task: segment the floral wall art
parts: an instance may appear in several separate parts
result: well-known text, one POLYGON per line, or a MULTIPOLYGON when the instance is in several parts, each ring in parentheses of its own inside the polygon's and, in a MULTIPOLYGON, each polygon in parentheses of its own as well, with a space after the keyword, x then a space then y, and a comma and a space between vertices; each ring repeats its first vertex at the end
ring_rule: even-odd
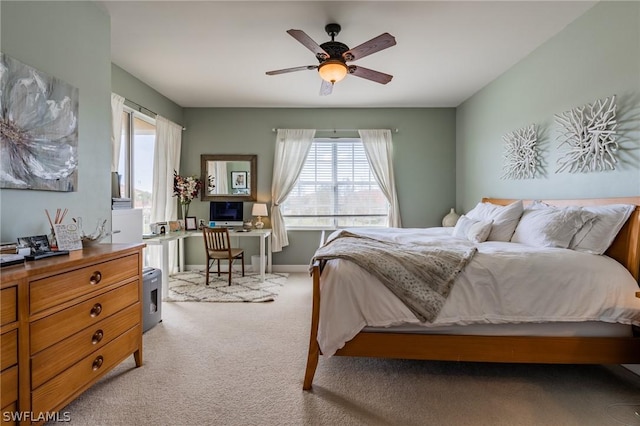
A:
POLYGON ((533 123, 532 125, 510 132, 503 136, 503 140, 505 144, 504 162, 502 179, 529 179, 534 178, 539 165, 539 156, 537 146, 537 132, 536 127, 533 123))
POLYGON ((78 162, 78 89, 59 79, 29 66, 3 53, 0 53, 0 188, 7 188, 58 191, 77 191, 78 162))
POLYGON ((616 140, 616 103, 615 95, 571 110, 555 116, 556 123, 561 127, 559 138, 561 141, 558 148, 563 152, 557 162, 558 167, 556 173, 564 171, 575 172, 586 172, 603 171, 607 169, 614 170, 617 159, 618 144, 616 140))

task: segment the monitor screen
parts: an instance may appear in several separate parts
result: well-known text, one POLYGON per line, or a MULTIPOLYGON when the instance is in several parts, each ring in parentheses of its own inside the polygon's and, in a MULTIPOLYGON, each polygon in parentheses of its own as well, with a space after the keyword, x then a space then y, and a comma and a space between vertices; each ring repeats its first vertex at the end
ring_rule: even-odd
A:
POLYGON ((216 226, 242 226, 243 222, 243 202, 237 202, 221 201, 219 202, 215 201, 210 203, 210 221, 215 222, 216 226))

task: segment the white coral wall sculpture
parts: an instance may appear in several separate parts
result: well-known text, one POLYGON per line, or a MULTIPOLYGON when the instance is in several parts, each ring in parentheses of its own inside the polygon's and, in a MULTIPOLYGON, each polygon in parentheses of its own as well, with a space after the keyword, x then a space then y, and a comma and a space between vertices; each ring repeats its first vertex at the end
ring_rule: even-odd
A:
POLYGON ((558 147, 563 152, 557 161, 558 166, 556 173, 565 171, 574 172, 584 172, 603 171, 607 169, 615 170, 616 159, 618 144, 616 140, 616 104, 614 96, 595 101, 591 104, 579 107, 555 116, 555 120, 562 128, 558 137, 561 141, 558 147))
POLYGON ((502 179, 529 179, 534 178, 539 165, 539 157, 537 147, 537 132, 536 127, 533 123, 532 125, 510 132, 503 136, 505 144, 504 162, 502 179))

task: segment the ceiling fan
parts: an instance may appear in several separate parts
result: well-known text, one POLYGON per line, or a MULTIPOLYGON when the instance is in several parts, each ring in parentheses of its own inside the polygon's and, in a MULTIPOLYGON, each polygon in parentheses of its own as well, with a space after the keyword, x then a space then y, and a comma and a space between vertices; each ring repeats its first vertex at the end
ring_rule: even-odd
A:
POLYGON ((325 26, 325 30, 332 40, 319 45, 302 30, 293 29, 287 30, 289 34, 314 53, 319 62, 319 65, 309 65, 265 72, 269 75, 275 75, 297 71, 317 69, 322 81, 320 95, 331 95, 333 85, 349 74, 383 84, 389 83, 394 76, 377 71, 354 65, 349 65, 345 63, 360 59, 371 54, 396 45, 395 38, 388 33, 384 33, 356 47, 351 49, 346 45, 334 40, 341 30, 340 24, 332 23, 325 26))

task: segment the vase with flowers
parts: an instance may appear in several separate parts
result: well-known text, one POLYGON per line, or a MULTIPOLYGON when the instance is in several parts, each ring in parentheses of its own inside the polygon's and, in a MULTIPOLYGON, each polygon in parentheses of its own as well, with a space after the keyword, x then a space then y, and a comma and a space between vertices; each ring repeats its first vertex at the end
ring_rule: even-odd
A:
POLYGON ((192 200, 197 197, 199 192, 202 187, 202 181, 194 176, 180 176, 174 169, 174 196, 178 197, 178 201, 182 209, 182 218, 185 219, 188 215, 189 207, 192 200))

